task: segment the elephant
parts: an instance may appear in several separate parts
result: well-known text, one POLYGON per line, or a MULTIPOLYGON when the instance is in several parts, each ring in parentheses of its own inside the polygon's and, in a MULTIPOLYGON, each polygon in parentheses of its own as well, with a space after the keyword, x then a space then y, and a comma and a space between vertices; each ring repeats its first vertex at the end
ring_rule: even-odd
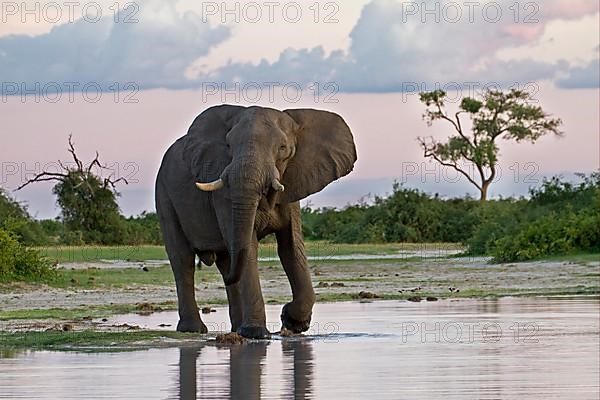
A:
POLYGON ((194 277, 196 256, 207 265, 216 263, 225 283, 232 331, 248 338, 269 338, 270 334, 266 327, 265 310, 258 272, 258 242, 267 235, 275 234, 278 254, 292 290, 292 301, 284 305, 281 314, 282 326, 297 334, 309 329, 315 297, 302 236, 300 200, 321 190, 330 183, 350 173, 357 159, 353 135, 343 118, 332 112, 310 109, 292 109, 283 111, 259 106, 248 107, 226 104, 208 108, 195 118, 186 135, 174 142, 165 153, 156 180, 156 208, 166 249, 176 283, 179 319, 177 331, 207 333, 207 328, 201 319, 195 297, 194 277))

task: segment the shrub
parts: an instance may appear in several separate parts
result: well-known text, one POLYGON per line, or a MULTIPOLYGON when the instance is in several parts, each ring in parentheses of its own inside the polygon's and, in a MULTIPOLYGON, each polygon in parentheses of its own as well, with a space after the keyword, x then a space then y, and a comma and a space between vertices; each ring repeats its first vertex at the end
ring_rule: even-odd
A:
POLYGON ((47 244, 49 239, 38 222, 32 219, 29 215, 25 207, 13 199, 0 188, 0 228, 13 232, 18 240, 27 245, 40 245, 47 244))
POLYGON ((0 281, 4 282, 21 280, 30 281, 45 281, 53 279, 55 271, 48 260, 40 256, 38 252, 27 248, 15 238, 14 234, 0 228, 0 281))

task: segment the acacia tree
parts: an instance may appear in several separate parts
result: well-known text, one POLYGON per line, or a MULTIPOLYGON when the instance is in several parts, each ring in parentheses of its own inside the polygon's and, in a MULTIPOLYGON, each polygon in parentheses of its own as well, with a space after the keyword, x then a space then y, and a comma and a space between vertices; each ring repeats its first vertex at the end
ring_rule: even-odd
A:
POLYGON ((497 139, 524 141, 534 143, 541 137, 550 133, 560 135, 559 126, 563 123, 559 118, 553 118, 540 107, 532 103, 532 95, 526 91, 512 89, 507 92, 496 90, 490 90, 483 93, 480 100, 468 97, 462 100, 458 111, 453 116, 449 116, 445 108, 446 91, 440 90, 420 93, 420 100, 428 107, 423 116, 429 127, 437 120, 444 120, 453 128, 454 134, 445 142, 439 142, 431 137, 427 138, 419 137, 418 140, 426 158, 432 159, 443 166, 452 168, 467 178, 479 191, 481 200, 486 201, 489 187, 496 177, 499 150, 497 144, 497 139), (465 131, 461 118, 463 114, 469 115, 472 122, 471 132, 465 131))
POLYGON ((61 218, 67 230, 73 235, 79 235, 79 238, 70 238, 87 243, 110 244, 120 243, 124 240, 125 231, 116 199, 119 194, 116 190, 116 184, 120 182, 127 184, 127 179, 120 177, 115 179, 112 173, 104 179, 95 172, 110 169, 100 163, 97 151, 96 156, 86 167, 77 155, 70 135, 68 141, 69 146, 68 150, 74 161, 73 166, 57 161, 63 171, 57 172, 43 171, 17 188, 19 190, 34 182, 53 181, 57 182, 52 191, 57 197, 57 202, 61 209, 61 218))

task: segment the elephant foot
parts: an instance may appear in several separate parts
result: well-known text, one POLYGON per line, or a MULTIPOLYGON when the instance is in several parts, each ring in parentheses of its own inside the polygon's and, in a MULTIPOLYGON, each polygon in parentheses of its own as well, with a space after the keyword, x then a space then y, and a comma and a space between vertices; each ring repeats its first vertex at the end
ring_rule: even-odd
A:
POLYGON ((188 319, 186 320, 179 320, 177 327, 177 332, 190 332, 207 333, 208 329, 204 323, 199 319, 188 319))
POLYGON ((261 326, 243 326, 243 325, 237 328, 237 333, 242 336, 246 338, 255 339, 270 339, 271 335, 269 331, 265 327, 261 326))
POLYGON ((304 332, 308 330, 310 326, 311 319, 311 315, 309 313, 308 319, 304 320, 297 320, 291 316, 289 310, 291 303, 288 303, 283 307, 281 315, 281 320, 284 328, 296 334, 304 332))

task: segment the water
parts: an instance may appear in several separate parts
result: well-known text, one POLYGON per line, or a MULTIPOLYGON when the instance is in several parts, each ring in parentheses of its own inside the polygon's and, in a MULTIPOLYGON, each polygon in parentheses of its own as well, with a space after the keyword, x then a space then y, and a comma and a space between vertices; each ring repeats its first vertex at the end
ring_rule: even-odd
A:
MULTIPOLYGON (((591 298, 504 298, 490 300, 450 300, 415 303, 392 301, 387 302, 319 304, 315 309, 314 323, 308 335, 294 338, 275 337, 270 341, 250 343, 242 346, 222 347, 209 343, 139 351, 111 353, 92 353, 33 351, 0 354, 0 398, 73 399, 221 399, 225 398, 254 399, 515 399, 599 399, 599 322, 600 300, 591 298)), ((135 315, 121 316, 108 322, 136 324, 156 330, 161 323, 176 324, 175 313, 158 313, 145 317, 135 315)), ((210 329, 227 328, 227 310, 219 307, 216 313, 203 316, 210 329)), ((268 306, 270 329, 277 330, 280 306, 268 306)))
MULTIPOLYGON (((330 261, 334 260, 338 261, 353 260, 405 260, 411 258, 422 258, 424 259, 448 257, 460 254, 465 251, 460 249, 418 249, 414 250, 400 250, 391 254, 352 254, 330 255, 307 255, 308 261, 330 261)), ((130 261, 119 259, 101 259, 96 262, 69 262, 62 265, 62 267, 72 269, 85 269, 89 268, 112 269, 150 267, 156 267, 169 265, 169 259, 158 260, 130 261)), ((277 251, 274 247, 271 252, 274 256, 258 257, 258 262, 266 262, 279 261, 279 257, 275 255, 277 251)))

